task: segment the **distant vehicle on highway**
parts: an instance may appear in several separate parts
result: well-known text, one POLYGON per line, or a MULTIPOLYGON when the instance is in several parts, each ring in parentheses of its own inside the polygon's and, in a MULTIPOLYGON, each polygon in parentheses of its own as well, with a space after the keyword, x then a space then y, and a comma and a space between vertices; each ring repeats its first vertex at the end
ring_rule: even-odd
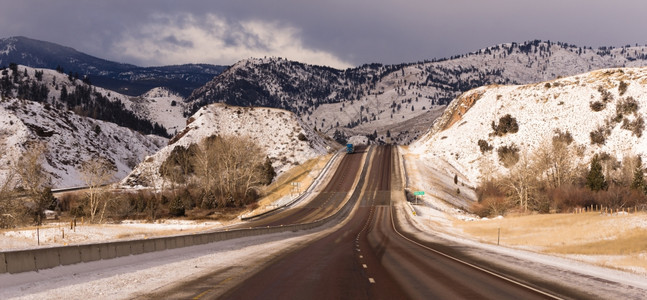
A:
POLYGON ((349 154, 354 152, 354 149, 353 144, 349 144, 345 145, 347 146, 347 153, 349 153, 349 154))

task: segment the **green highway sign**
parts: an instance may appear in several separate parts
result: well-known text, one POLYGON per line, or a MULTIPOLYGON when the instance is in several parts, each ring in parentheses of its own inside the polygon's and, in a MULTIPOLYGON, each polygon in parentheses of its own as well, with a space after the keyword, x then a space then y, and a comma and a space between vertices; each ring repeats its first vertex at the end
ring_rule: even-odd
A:
POLYGON ((415 191, 414 194, 416 196, 421 196, 425 194, 424 191, 415 191))

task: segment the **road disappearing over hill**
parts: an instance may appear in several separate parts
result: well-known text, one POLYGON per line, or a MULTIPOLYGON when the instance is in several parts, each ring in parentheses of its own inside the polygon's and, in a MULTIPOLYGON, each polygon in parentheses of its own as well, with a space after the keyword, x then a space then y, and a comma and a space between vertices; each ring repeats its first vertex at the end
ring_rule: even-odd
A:
POLYGON ((376 148, 370 162, 368 176, 361 195, 356 210, 342 227, 300 249, 284 255, 221 296, 228 299, 249 299, 253 298, 276 299, 396 299, 412 298, 447 299, 477 298, 482 299, 550 299, 554 297, 537 289, 504 278, 447 257, 415 242, 398 233, 392 216, 394 208, 392 204, 398 194, 402 202, 401 175, 397 164, 397 154, 393 147, 386 146, 376 148))
MULTIPOLYGON (((404 196, 399 156, 395 147, 381 146, 367 151, 368 169, 365 180, 355 180, 363 160, 363 154, 349 154, 335 173, 335 177, 344 175, 343 180, 332 178, 320 197, 329 197, 325 193, 351 193, 352 182, 358 182, 359 197, 350 197, 354 208, 349 217, 334 226, 326 226, 315 238, 259 263, 249 270, 241 270, 232 276, 230 269, 215 270, 211 273, 182 283, 154 294, 142 295, 139 299, 152 299, 162 296, 169 299, 421 299, 540 299, 591 298, 590 294, 572 290, 559 283, 509 271, 481 259, 461 253, 461 248, 417 239, 415 235, 402 229, 406 226, 396 215, 402 215, 404 196)), ((334 210, 319 199, 314 199, 305 209, 296 209, 256 221, 274 225, 313 220, 322 217, 315 208, 320 207, 321 213, 334 210)), ((342 206, 345 196, 335 195, 338 202, 330 203, 334 208, 342 206)))

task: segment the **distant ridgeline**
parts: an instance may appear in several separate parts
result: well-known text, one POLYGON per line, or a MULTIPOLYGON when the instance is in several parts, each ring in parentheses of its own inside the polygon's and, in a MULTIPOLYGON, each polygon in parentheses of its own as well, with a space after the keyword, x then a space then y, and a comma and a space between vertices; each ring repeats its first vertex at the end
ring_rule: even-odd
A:
POLYGON ((131 111, 126 109, 123 103, 118 100, 111 101, 108 95, 104 95, 96 90, 91 84, 87 78, 79 79, 77 74, 44 76, 44 71, 30 68, 21 69, 14 63, 10 63, 8 67, 2 69, 0 77, 0 92, 3 98, 15 98, 43 103, 62 109, 73 111, 79 115, 110 122, 135 130, 143 134, 153 134, 165 137, 169 137, 165 128, 158 124, 137 116, 131 111))
POLYGON ((206 104, 218 102, 242 106, 264 106, 285 109, 296 113, 312 127, 331 135, 338 130, 353 134, 367 135, 375 133, 382 138, 388 133, 397 135, 396 128, 386 128, 420 116, 435 106, 444 106, 466 91, 483 86, 495 84, 501 85, 534 83, 603 68, 645 66, 647 57, 647 48, 640 46, 626 46, 621 48, 603 47, 597 49, 536 40, 523 43, 502 44, 451 58, 393 65, 369 64, 344 70, 306 64, 279 58, 257 58, 240 61, 205 85, 195 90, 187 100, 189 106, 186 116, 190 115, 206 104))
POLYGON ((31 39, 24 37, 12 37, 0 39, 0 66, 7 66, 10 62, 31 67, 64 70, 80 78, 87 77, 91 78, 92 84, 130 96, 138 96, 156 87, 164 87, 186 97, 195 89, 203 85, 224 70, 227 66, 222 66, 206 64, 192 64, 152 67, 140 67, 134 65, 114 62, 88 55, 71 48, 48 42, 31 39))

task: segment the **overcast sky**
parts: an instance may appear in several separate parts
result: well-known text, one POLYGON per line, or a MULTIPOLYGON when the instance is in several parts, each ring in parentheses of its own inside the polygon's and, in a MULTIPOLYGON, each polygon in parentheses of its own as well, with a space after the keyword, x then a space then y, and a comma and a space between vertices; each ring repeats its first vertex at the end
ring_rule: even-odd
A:
POLYGON ((333 0, 318 1, 298 0, 185 0, 181 1, 151 0, 0 0, 0 37, 23 36, 58 43, 101 58, 144 66, 191 63, 232 64, 239 60, 251 57, 278 56, 309 63, 344 68, 373 62, 391 64, 452 56, 507 42, 520 42, 537 39, 565 42, 582 46, 620 46, 628 44, 647 44, 647 0, 598 1, 594 0, 333 0))

